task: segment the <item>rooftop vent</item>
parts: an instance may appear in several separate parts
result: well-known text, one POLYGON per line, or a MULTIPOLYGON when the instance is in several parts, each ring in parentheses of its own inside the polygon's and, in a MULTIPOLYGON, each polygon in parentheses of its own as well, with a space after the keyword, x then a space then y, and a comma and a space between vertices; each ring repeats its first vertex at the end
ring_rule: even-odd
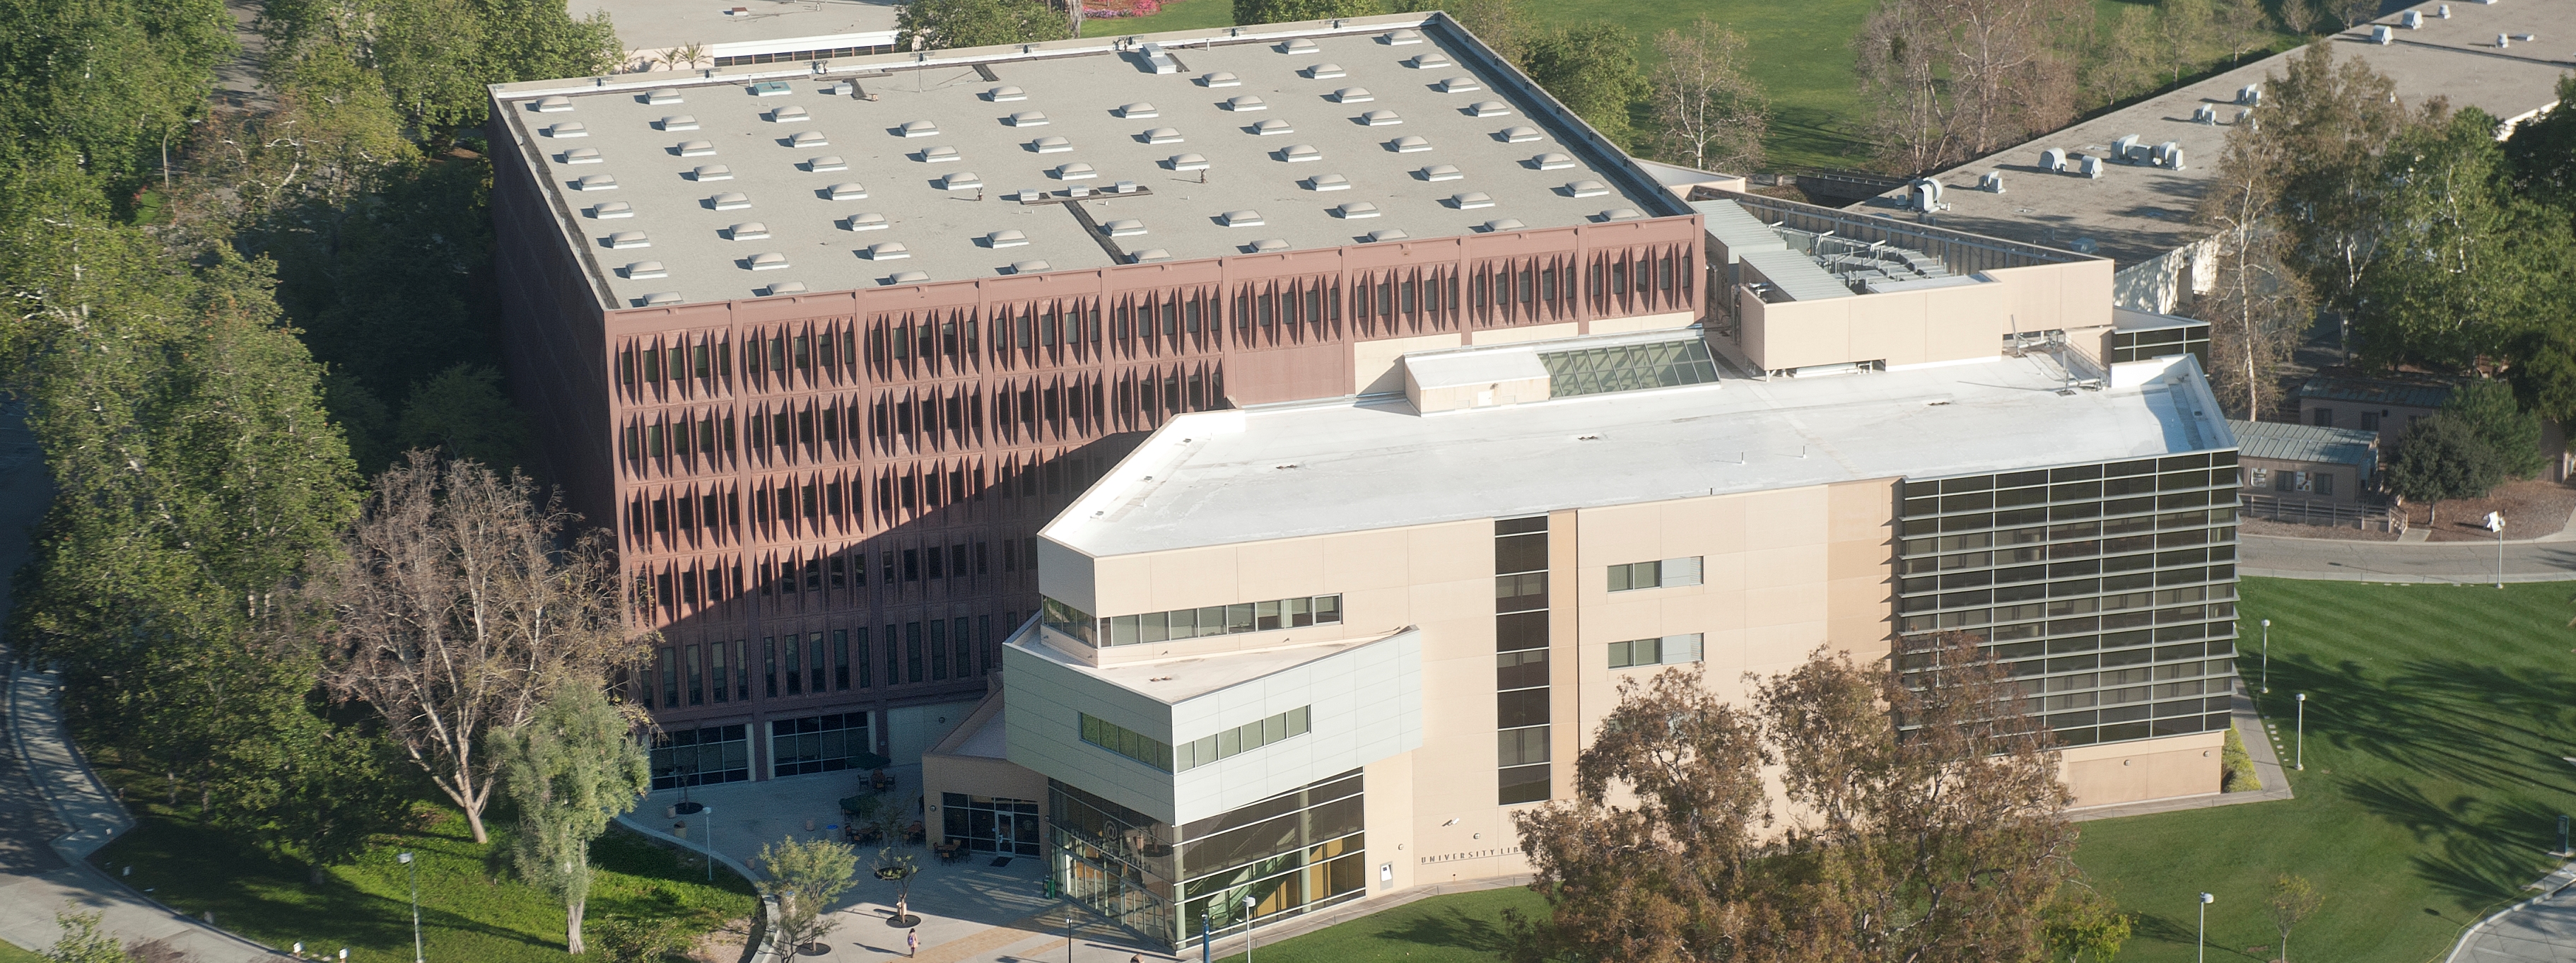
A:
POLYGON ((1264 239, 1252 242, 1248 247, 1250 253, 1265 253, 1289 250, 1291 246, 1285 239, 1264 239))
POLYGON ((644 102, 649 105, 679 104, 683 102, 683 96, 681 90, 670 88, 652 90, 646 97, 644 102))
POLYGON ((1441 81, 1438 86, 1443 93, 1459 93, 1477 91, 1484 88, 1472 77, 1452 77, 1441 81))
POLYGON ((1335 214, 1344 219, 1358 219, 1379 217, 1381 213, 1374 203, 1360 201, 1339 204, 1334 210, 1335 214))
POLYGON ((2045 170, 2053 172, 2065 171, 2067 164, 2068 152, 2063 148, 2052 147, 2042 151, 2039 166, 2045 170))
POLYGON ((1142 45, 1140 51, 1150 73, 1160 75, 1176 73, 1179 68, 1177 61, 1164 51, 1159 43, 1148 42, 1142 45))
POLYGON ((1220 71, 1206 74, 1199 78, 1199 82, 1206 87, 1213 88, 1232 87, 1241 85, 1239 78, 1233 73, 1220 71))
POLYGON ((1416 69, 1425 69, 1454 66, 1453 62, 1444 55, 1436 52, 1428 52, 1404 61, 1407 65, 1416 69))
POLYGON ((1432 149, 1430 142, 1423 137, 1408 135, 1389 142, 1390 148, 1398 153, 1426 152, 1432 149))
POLYGON ((1044 113, 1035 111, 1025 111, 1011 114, 1008 119, 1010 124, 1015 127, 1029 127, 1048 125, 1050 121, 1044 113))
POLYGON ((641 261, 628 264, 621 272, 628 279, 633 280, 663 278, 669 275, 663 262, 655 261, 641 261))
POLYGON ((644 295, 638 302, 643 306, 666 306, 684 303, 682 296, 676 292, 657 292, 644 295))
POLYGON ((545 128, 546 135, 555 138, 575 138, 587 136, 586 126, 579 122, 566 121, 557 123, 545 128))
POLYGON ((1116 113, 1123 118, 1130 119, 1141 119, 1158 117, 1159 113, 1157 108, 1149 102, 1136 102, 1121 106, 1116 113))
POLYGON ((1313 53, 1319 49, 1312 39, 1300 37, 1289 41, 1277 48, 1282 54, 1296 54, 1313 53))
POLYGON ((790 86, 784 81, 770 81, 751 84, 748 91, 751 95, 758 97, 778 96, 790 93, 790 86))
POLYGON ((634 217, 634 211, 632 205, 626 202, 606 202, 597 205, 590 209, 590 215, 595 219, 613 219, 634 217))
POLYGON ((1482 192, 1467 192, 1454 195, 1450 200, 1457 209, 1465 210, 1493 207, 1495 203, 1489 194, 1482 192))
POLYGON ((1598 216, 1599 220, 1606 222, 1636 219, 1645 216, 1636 209, 1623 207, 1604 210, 1598 216))
POLYGON ((613 233, 605 239, 606 246, 612 249, 630 249, 650 247, 649 237, 642 231, 622 231, 613 233))
POLYGON ((910 258, 907 246, 900 242, 887 241, 870 245, 862 254, 866 258, 875 261, 883 261, 910 258))
POLYGON ((1380 242, 1407 239, 1409 235, 1401 229, 1391 228, 1372 230, 1366 236, 1370 242, 1380 242))
POLYGON ((786 294, 805 293, 808 289, 804 283, 792 281, 783 281, 770 284, 765 290, 765 296, 777 296, 786 294))
POLYGON ((2115 139, 2111 147, 2111 157, 2125 163, 2133 163, 2142 160, 2145 149, 2141 142, 2142 138, 2137 134, 2127 134, 2115 139))
POLYGON ((923 149, 918 156, 922 162, 929 163, 955 162, 962 159, 960 154, 953 146, 934 146, 923 149))
POLYGON ((568 149, 561 157, 561 162, 568 165, 602 163, 603 159, 598 149, 589 147, 568 149))
POLYGON ((699 122, 691 115, 669 115, 657 122, 658 127, 665 131, 686 131, 699 129, 699 122))
POLYGON ((1141 221, 1133 219, 1118 219, 1101 224, 1101 230, 1108 236, 1116 237, 1144 235, 1148 231, 1141 221))
POLYGON ((1036 139, 1030 143, 1030 148, 1036 153, 1042 154, 1070 152, 1073 148, 1068 138, 1061 136, 1049 136, 1036 139))
POLYGON ((839 81, 823 89, 828 96, 849 96, 855 93, 857 89, 855 83, 848 81, 839 81))
POLYGON ((1268 105, 1258 96, 1243 95, 1229 98, 1223 105, 1226 109, 1237 112, 1266 110, 1268 105))
POLYGON ((939 133, 939 129, 935 122, 927 120, 917 120, 903 123, 895 132, 897 136, 906 138, 934 136, 939 133))
POLYGON ((1600 182, 1588 179, 1571 182, 1565 185, 1565 189, 1571 197, 1582 198, 1606 195, 1610 193, 1609 188, 1600 182))
POLYGON ((1308 179, 1307 184, 1310 190, 1321 192, 1348 190, 1352 185, 1343 174, 1321 174, 1308 179))
POLYGON ((1399 29, 1380 36, 1380 42, 1392 46, 1418 44, 1423 41, 1422 35, 1417 31, 1412 29, 1399 29))
MULTIPOLYGON (((745 240, 766 239, 770 237, 769 228, 762 222, 743 222, 731 225, 725 232, 729 239, 739 241, 745 240)), ((743 206, 748 207, 747 201, 743 206)))
POLYGON ((1015 192, 1009 196, 1024 203, 1032 203, 1046 200, 1050 198, 1049 192, 1043 189, 1031 188, 1025 188, 1015 192))
POLYGON ((2401 25, 2410 30, 2421 28, 2423 16, 2421 11, 2410 10, 2400 13, 2401 25))
POLYGON ((1018 230, 1002 230, 989 233, 984 237, 988 247, 997 249, 1010 247, 1027 246, 1030 242, 1025 233, 1018 230))
POLYGON ((1142 135, 1146 144, 1153 145, 1179 143, 1183 142, 1183 137, 1177 129, 1166 127, 1159 127, 1148 130, 1142 135))
POLYGON ((844 159, 834 154, 812 158, 806 163, 806 169, 810 172, 838 172, 848 170, 848 165, 844 159))
POLYGON ((1016 262, 1009 266, 1010 273, 1017 275, 1040 273, 1051 269, 1051 265, 1046 260, 1029 260, 1016 262))
POLYGON ((1496 232, 1515 231, 1525 229, 1526 225, 1520 220, 1516 218, 1501 218, 1486 222, 1483 227, 1486 232, 1496 232))
POLYGON ((1294 132, 1293 126, 1289 122, 1275 118, 1259 121, 1252 128, 1253 133, 1259 136, 1265 136, 1289 134, 1294 132))
POLYGON ((681 141, 675 148, 678 155, 683 157, 712 156, 717 152, 711 141, 700 140, 681 141))
POLYGON ((928 282, 931 278, 926 272, 915 270, 908 270, 895 273, 885 280, 888 285, 914 284, 928 282))
POLYGON ((1465 111, 1469 116, 1481 118, 1485 117, 1506 116, 1512 113, 1508 105, 1500 101, 1482 101, 1471 105, 1465 111))
POLYGON ((1348 87, 1335 90, 1334 97, 1336 101, 1342 103, 1357 103, 1374 101, 1374 96, 1367 89, 1359 87, 1348 87))
POLYGON ((2192 118, 2192 123, 2207 125, 2215 125, 2218 119, 2215 104, 2202 103, 2195 108, 2192 118))
POLYGON ((869 195, 862 184, 854 182, 845 182, 831 185, 825 191, 826 199, 836 201, 863 199, 869 195))
POLYGON ((713 208, 720 211, 746 209, 752 206, 747 194, 739 192, 724 192, 712 196, 709 201, 713 208))
POLYGON ((1004 102, 1023 101, 1027 99, 1027 94, 1021 87, 1008 85, 991 88, 986 95, 987 99, 993 102, 1004 102))
POLYGON ((862 213, 854 215, 842 222, 843 228, 854 232, 862 231, 881 230, 889 227, 889 220, 882 213, 862 213))
POLYGON ((539 98, 532 106, 533 111, 542 113, 569 112, 575 108, 568 96, 556 95, 539 98))
POLYGON ((942 178, 942 188, 951 191, 972 189, 981 190, 984 185, 976 174, 969 172, 958 172, 949 174, 942 178))
POLYGON ((1501 138, 1508 143, 1515 143, 1534 142, 1543 139, 1542 133, 1535 128, 1527 126, 1511 126, 1500 132, 1501 138))
POLYGON ((2091 179, 2099 179, 2103 177, 2104 169, 2101 157, 2088 154, 2079 157, 2079 172, 2081 176, 2091 179))
POLYGON ((789 146, 793 147, 804 148, 827 146, 829 142, 828 137, 820 132, 807 130, 798 132, 789 138, 789 146))
POLYGON ((2370 42, 2379 45, 2388 45, 2393 43, 2394 37, 2394 32, 2391 26, 2383 24, 2371 26, 2370 35, 2370 42))
POLYGON ((1532 162, 1536 169, 1543 170, 1568 169, 1576 166, 1574 160, 1566 154, 1553 152, 1548 152, 1535 156, 1532 162))
POLYGON ((692 169, 691 176, 694 181, 704 182, 730 180, 734 176, 726 165, 702 165, 692 169))
POLYGON ((1312 145, 1299 144, 1290 146, 1280 151, 1278 156, 1285 162, 1293 163, 1300 162, 1317 161, 1321 159, 1321 152, 1312 145))
POLYGON ((803 108, 798 106, 784 106, 771 111, 768 118, 772 123, 796 123, 811 120, 809 113, 803 108))
POLYGON ((1169 261, 1174 258, 1168 250, 1159 248, 1139 250, 1130 257, 1131 263, 1145 263, 1169 261))
POLYGON ((1347 72, 1337 64, 1324 63, 1311 66, 1304 71, 1305 75, 1311 79, 1333 79, 1345 77, 1347 72))
POLYGON ((1132 181, 1121 180, 1114 183, 1105 189, 1108 193, 1117 194, 1128 194, 1137 193, 1143 190, 1141 186, 1132 181))
POLYGON ((1056 179, 1066 181, 1092 179, 1098 177, 1097 172, 1093 165, 1081 162, 1073 162, 1060 165, 1052 171, 1056 179))
POLYGON ((1365 126, 1386 126, 1397 125, 1403 122, 1401 116, 1392 110, 1371 110, 1363 113, 1359 119, 1365 126))
POLYGON ((1202 155, 1194 153, 1186 153, 1172 156, 1168 162, 1171 169, 1177 172, 1196 171, 1203 171, 1210 168, 1210 162, 1202 155))
POLYGON ((591 191, 615 189, 619 186, 614 177, 607 174, 588 174, 578 178, 571 184, 576 190, 591 191))
POLYGON ((1227 212, 1221 216, 1221 222, 1228 227, 1238 227, 1259 226, 1265 223, 1263 217, 1256 211, 1247 209, 1227 212))
POLYGON ((1426 181, 1436 182, 1463 179, 1463 172, 1454 165, 1440 164, 1427 166, 1419 171, 1426 181))

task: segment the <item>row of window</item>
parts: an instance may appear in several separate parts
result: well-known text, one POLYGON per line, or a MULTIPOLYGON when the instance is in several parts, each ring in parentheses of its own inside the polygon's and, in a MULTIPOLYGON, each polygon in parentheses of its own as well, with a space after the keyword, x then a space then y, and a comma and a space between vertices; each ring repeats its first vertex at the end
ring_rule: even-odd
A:
MULTIPOLYGON (((638 603, 658 625, 716 606, 761 597, 763 610, 793 611, 836 602, 829 594, 864 589, 870 584, 867 548, 832 550, 817 547, 760 555, 750 561, 717 559, 633 566, 644 587, 638 603)), ((956 591, 957 580, 989 577, 995 570, 991 540, 887 549, 877 552, 880 591, 902 591, 946 581, 956 591)), ((1000 539, 999 571, 1005 574, 1035 569, 1034 536, 1000 539)))
POLYGON ((1102 629, 1110 646, 1117 646, 1319 625, 1340 624, 1343 620, 1340 594, 1336 594, 1174 610, 1104 619, 1102 629))
POLYGON ((2258 466, 2249 469, 2250 479, 2248 487, 2260 490, 2267 488, 2283 493, 2311 494, 2330 497, 2334 495, 2336 473, 2331 471, 2308 471, 2281 469, 2277 470, 2258 466))
MULTIPOLYGON (((2154 541, 2140 541, 2135 536, 2148 532, 2185 530, 2232 525, 2238 516, 2235 508, 2216 509, 2046 525, 1903 540, 1900 567, 1903 575, 1918 575, 1937 571, 2030 563, 2056 558, 2081 558, 2156 548, 2154 541)), ((2222 543, 2233 539, 2211 536, 2222 543)))
POLYGON ((1173 751, 1170 745, 1112 722, 1079 712, 1079 733, 1083 741, 1161 771, 1173 772, 1173 751))
MULTIPOLYGON (((873 688, 880 684, 876 652, 882 652, 882 684, 891 685, 964 679, 989 674, 999 662, 992 615, 911 621, 886 627, 873 639, 868 627, 763 637, 755 644, 746 639, 659 647, 647 672, 637 680, 635 701, 644 708, 671 709, 754 701, 756 691, 763 700, 873 688)), ((1004 631, 1014 624, 1017 612, 1002 615, 1004 631)))
POLYGON ((1311 706, 1302 706, 1285 712, 1177 746, 1174 754, 1175 772, 1184 771, 1264 747, 1309 732, 1311 706))
MULTIPOLYGON (((653 790, 748 781, 751 777, 750 727, 739 723, 722 725, 665 729, 652 736, 648 745, 648 770, 653 790)), ((853 769, 864 763, 885 761, 873 753, 869 713, 854 712, 772 720, 769 724, 769 760, 772 778, 853 769)))
POLYGON ((1608 570, 1608 592, 1618 592, 1674 586, 1692 586, 1702 584, 1703 556, 1693 556, 1663 560, 1609 565, 1608 570))
POLYGON ((1703 658, 1704 633, 1688 633, 1661 637, 1608 643, 1608 665, 1610 669, 1695 663, 1703 658))
MULTIPOLYGON (((747 485, 715 480, 671 487, 639 487, 628 490, 623 545, 637 552, 739 542, 779 542, 881 529, 937 509, 998 497, 1005 500, 1067 497, 1085 491, 1113 463, 1106 453, 1032 461, 1012 455, 945 463, 909 463, 884 467, 870 473, 834 471, 755 478, 747 485), (874 512, 867 510, 873 492, 874 512)), ((1005 509, 1012 512, 1044 511, 1044 505, 1020 503, 1005 509)))
POLYGON ((1496 797, 1499 805, 1546 801, 1552 796, 1552 764, 1549 753, 1552 729, 1547 653, 1550 640, 1548 589, 1550 546, 1549 519, 1544 515, 1495 521, 1496 625, 1496 714, 1497 724, 1496 797))

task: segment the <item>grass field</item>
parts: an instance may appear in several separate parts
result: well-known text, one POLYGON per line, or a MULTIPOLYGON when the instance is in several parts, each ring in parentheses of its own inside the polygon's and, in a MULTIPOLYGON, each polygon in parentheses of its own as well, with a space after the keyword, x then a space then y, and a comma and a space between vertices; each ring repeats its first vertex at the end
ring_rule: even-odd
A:
POLYGON ((47 958, 40 954, 22 949, 12 944, 0 942, 0 963, 41 963, 47 958))
MULTIPOLYGON (((443 809, 444 820, 417 832, 385 836, 354 865, 335 867, 323 887, 308 886, 305 869, 196 822, 192 806, 164 807, 156 800, 137 806, 140 826, 98 853, 93 861, 113 874, 134 867, 126 882, 190 916, 213 910, 219 926, 279 948, 298 942, 325 953, 347 946, 353 961, 395 963, 412 959, 409 880, 395 853, 408 849, 418 853, 421 919, 430 958, 498 963, 576 960, 563 951, 563 905, 552 896, 519 882, 510 872, 505 820, 493 819, 494 843, 475 845, 460 815, 443 809)), ((593 845, 593 862, 601 869, 588 902, 587 918, 673 916, 691 920, 696 933, 749 914, 756 903, 748 883, 719 868, 714 884, 703 881, 704 868, 628 833, 616 830, 593 845)))
MULTIPOLYGON (((2298 799, 2084 823, 2077 859, 2094 882, 2138 918, 2137 934, 2117 958, 2123 963, 2179 963, 2195 959, 2196 893, 2210 891, 2208 960, 2223 963, 2272 960, 2279 940, 2262 907, 2270 884, 2282 872, 2306 876, 2326 898, 2317 913, 2293 932, 2292 959, 2353 963, 2425 963, 2439 958, 2472 921, 2525 895, 2522 887, 2552 869, 2557 814, 2576 811, 2576 770, 2558 757, 2573 753, 2576 632, 2566 627, 2576 586, 2541 584, 2466 588, 2246 579, 2243 586, 2240 674, 2255 688, 2262 676, 2259 618, 2273 619, 2270 716, 2280 724, 2282 759, 2292 761, 2293 692, 2308 692, 2306 771, 2292 774, 2298 799)), ((1433 898, 1255 950, 1264 963, 1349 963, 1362 960, 1491 961, 1501 945, 1501 910, 1544 911, 1534 894, 1514 889, 1433 898)))

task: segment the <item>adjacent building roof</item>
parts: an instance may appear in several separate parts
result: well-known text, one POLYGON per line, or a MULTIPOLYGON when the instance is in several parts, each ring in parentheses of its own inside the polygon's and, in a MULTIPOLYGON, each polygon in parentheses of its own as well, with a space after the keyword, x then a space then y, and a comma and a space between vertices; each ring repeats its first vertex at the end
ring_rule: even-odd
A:
POLYGON ((699 44, 708 58, 701 65, 711 65, 715 59, 776 51, 805 51, 892 44, 901 5, 883 0, 568 0, 569 14, 578 19, 600 12, 609 16, 622 44, 630 51, 659 51, 699 44))
POLYGON ((2237 438, 2243 457, 2299 462, 2347 464, 2360 468, 2364 478, 2371 474, 2376 465, 2378 432, 2368 430, 2328 428, 2281 422, 2253 422, 2230 419, 2228 425, 2237 438))
POLYGON ((1189 259, 1690 213, 1668 191, 1479 44, 1435 14, 1039 44, 837 59, 822 72, 750 68, 494 87, 504 124, 543 178, 569 240, 580 245, 607 300, 621 307, 1099 267, 1142 260, 1189 259))
MULTIPOLYGON (((2236 103, 2240 89, 2286 73, 2293 50, 2192 84, 1936 174, 1947 186, 1937 223, 1970 232, 2077 250, 2085 240, 2125 269, 2208 235, 2190 223, 2242 106, 2236 103), (2183 152, 2181 169, 2111 161, 2099 180, 2079 176, 2074 158, 2063 173, 2041 168, 2042 151, 2053 148, 2111 159, 2113 144, 2126 135, 2137 135, 2141 153, 2171 141, 2183 152), (2003 193, 1976 190, 1981 175, 2002 173, 2003 193), (2204 106, 2214 112, 2215 124, 2194 121, 2204 106)), ((2453 107, 2475 106, 2506 120, 2522 117, 2556 102, 2556 79, 2575 65, 2576 0, 2449 0, 2449 19, 2437 17, 2443 2, 2426 2, 2403 9, 2420 15, 2420 28, 2405 28, 2401 10, 2327 39, 2339 61, 2359 58, 2394 80, 2397 94, 2410 108, 2431 97, 2447 97, 2453 107), (2371 43, 2371 25, 2395 25, 2388 45, 2371 43), (2497 46, 2498 35, 2537 37, 2497 46)), ((1904 191, 1894 191, 1867 204, 1889 208, 1904 191)))
POLYGON ((2401 381, 2339 377, 2320 375, 2308 379, 2300 388, 2298 394, 2301 399, 2307 399, 2401 406, 2430 409, 2440 407, 2449 397, 2451 385, 2438 381, 2401 381))
MULTIPOLYGON (((1422 416, 1402 400, 1367 399, 1190 414, 1167 423, 1043 531, 1061 544, 1098 556, 1896 477, 1927 478, 2230 448, 2236 444, 2188 354, 2131 388, 2070 389, 2068 372, 2045 352, 2022 357, 1886 372, 1799 379, 1737 380, 1572 397, 1422 416)), ((1569 348, 1639 336, 1565 340, 1569 348)))

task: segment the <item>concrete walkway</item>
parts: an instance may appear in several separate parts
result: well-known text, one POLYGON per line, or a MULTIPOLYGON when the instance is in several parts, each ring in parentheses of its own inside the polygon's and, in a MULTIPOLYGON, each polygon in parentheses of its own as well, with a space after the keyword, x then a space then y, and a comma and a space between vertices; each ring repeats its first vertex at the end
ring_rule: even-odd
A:
POLYGON ((2464 934, 2444 963, 2569 963, 2576 960, 2576 887, 2576 864, 2568 864, 2532 886, 2541 894, 2479 921, 2464 934))
POLYGON ((2214 793, 2071 809, 2067 815, 2076 822, 2288 799, 2295 797, 2274 747, 2266 736, 2263 723, 2251 698, 2240 691, 2232 701, 2233 724, 2256 768, 2262 790, 2227 793, 2214 793))
MULTIPOLYGON (((2465 584, 2494 584, 2497 579, 2498 551, 2495 543, 2402 543, 2247 535, 2242 538, 2238 567, 2239 575, 2296 579, 2465 584)), ((2542 539, 2503 543, 2504 582, 2576 581, 2576 527, 2542 539)))

